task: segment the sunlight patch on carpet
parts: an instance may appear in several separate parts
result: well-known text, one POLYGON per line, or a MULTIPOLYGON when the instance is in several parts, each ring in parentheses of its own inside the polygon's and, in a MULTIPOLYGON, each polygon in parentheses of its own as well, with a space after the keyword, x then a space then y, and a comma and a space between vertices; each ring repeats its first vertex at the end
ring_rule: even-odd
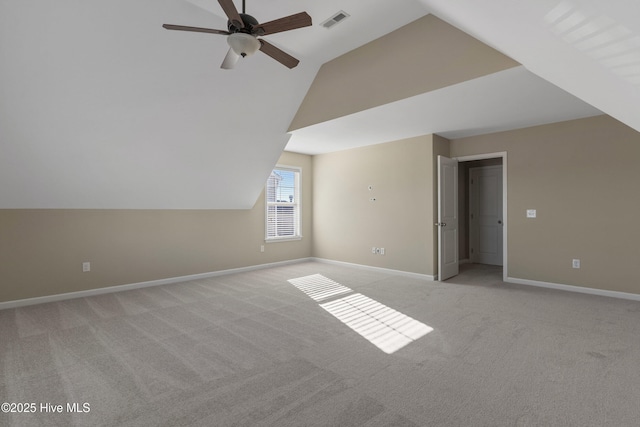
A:
POLYGON ((321 301, 337 295, 354 292, 353 290, 338 283, 319 274, 316 274, 290 280, 288 281, 316 301, 321 301))
POLYGON ((320 304, 320 306, 384 352, 391 354, 434 330, 431 327, 384 305, 353 290, 319 274, 289 280, 288 281, 320 304), (350 294, 336 299, 330 299, 345 294, 350 294))

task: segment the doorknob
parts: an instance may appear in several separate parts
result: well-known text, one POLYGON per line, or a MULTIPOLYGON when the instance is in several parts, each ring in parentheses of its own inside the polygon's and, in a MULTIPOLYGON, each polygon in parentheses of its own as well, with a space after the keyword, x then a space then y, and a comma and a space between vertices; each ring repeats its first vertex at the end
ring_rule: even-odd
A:
POLYGON ((502 220, 498 220, 498 224, 502 224, 502 220))

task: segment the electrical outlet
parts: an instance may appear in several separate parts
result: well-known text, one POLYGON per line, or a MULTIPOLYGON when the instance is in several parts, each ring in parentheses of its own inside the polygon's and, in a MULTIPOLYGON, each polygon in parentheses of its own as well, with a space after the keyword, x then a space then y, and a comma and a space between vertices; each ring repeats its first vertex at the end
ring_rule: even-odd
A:
POLYGON ((526 217, 529 218, 535 218, 537 217, 537 213, 536 209, 527 209, 526 213, 526 217))
POLYGON ((83 262, 82 265, 82 271, 85 272, 89 272, 91 270, 91 266, 90 262, 83 262))
POLYGON ((380 254, 383 255, 385 254, 385 248, 380 248, 380 254))
POLYGON ((260 252, 264 252, 265 251, 265 247, 266 246, 262 245, 260 247, 260 252))
POLYGON ((580 259, 573 259, 572 262, 572 267, 575 269, 579 269, 581 266, 580 259))

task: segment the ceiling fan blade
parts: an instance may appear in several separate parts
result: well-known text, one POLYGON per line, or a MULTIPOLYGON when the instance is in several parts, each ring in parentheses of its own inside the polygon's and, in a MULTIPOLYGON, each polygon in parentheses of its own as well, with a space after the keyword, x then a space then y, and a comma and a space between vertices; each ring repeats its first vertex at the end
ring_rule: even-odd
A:
POLYGON ((291 69, 297 66, 300 61, 278 48, 273 45, 262 39, 259 39, 261 45, 260 50, 264 53, 291 69))
POLYGON ((295 14, 254 26, 253 33, 259 35, 267 35, 309 26, 312 26, 312 18, 305 12, 295 14))
POLYGON ((244 24, 232 0, 217 0, 231 23, 237 28, 244 28, 244 24))
POLYGON ((168 24, 163 24, 164 29, 175 30, 188 31, 193 32, 197 32, 210 33, 223 35, 227 35, 231 34, 227 31, 212 29, 196 27, 185 26, 168 24))
POLYGON ((221 65, 222 70, 223 69, 233 69, 235 65, 240 57, 240 56, 233 51, 234 50, 230 48, 227 53, 221 65))

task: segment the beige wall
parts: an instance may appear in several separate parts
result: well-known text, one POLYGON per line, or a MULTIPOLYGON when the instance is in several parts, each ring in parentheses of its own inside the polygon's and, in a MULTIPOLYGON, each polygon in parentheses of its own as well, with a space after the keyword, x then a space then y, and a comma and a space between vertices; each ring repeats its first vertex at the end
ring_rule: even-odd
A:
POLYGON ((382 37, 326 63, 321 67, 290 126, 290 131, 438 89, 517 66, 518 63, 432 15, 427 15, 382 37))
POLYGON ((457 156, 506 151, 508 175, 508 276, 516 278, 634 293, 640 293, 637 264, 638 245, 640 240, 640 191, 638 187, 640 180, 640 133, 605 115, 584 119, 456 140, 451 141, 451 156, 457 156), (537 219, 526 219, 526 209, 537 209, 537 219), (582 269, 572 269, 572 258, 581 258, 582 269))
POLYGON ((430 275, 435 273, 433 259, 433 170, 434 164, 433 137, 428 135, 420 137, 315 156, 313 160, 314 206, 313 248, 314 256, 327 259, 430 275), (375 255, 371 253, 372 246, 385 248, 386 255, 375 255), (371 184, 373 191, 367 190, 371 184))
POLYGON ((303 167, 303 240, 284 243, 264 243, 264 195, 251 210, 225 211, 134 210, 0 210, 0 302, 208 272, 312 256, 429 275, 437 275, 436 217, 436 161, 438 153, 453 157, 507 151, 508 176, 508 273, 509 277, 635 293, 640 293, 640 284, 635 261, 640 234, 637 214, 640 210, 640 134, 607 116, 590 118, 450 141, 431 135, 312 157, 284 152, 279 163, 303 167), (536 208, 539 216, 535 219, 525 219, 525 210, 536 208), (386 255, 371 255, 371 246, 385 247, 386 255), (92 261, 92 272, 81 273, 82 261, 92 261), (582 269, 571 268, 572 258, 581 258, 582 269))
POLYGON ((302 167, 303 239, 299 241, 264 244, 264 195, 257 200, 253 209, 247 210, 0 210, 0 302, 29 298, 215 271, 307 257, 311 256, 312 204, 311 156, 284 152, 278 163, 302 167), (91 272, 83 273, 81 268, 84 261, 91 261, 91 272), (261 254, 259 246, 265 244, 265 252, 261 254))

